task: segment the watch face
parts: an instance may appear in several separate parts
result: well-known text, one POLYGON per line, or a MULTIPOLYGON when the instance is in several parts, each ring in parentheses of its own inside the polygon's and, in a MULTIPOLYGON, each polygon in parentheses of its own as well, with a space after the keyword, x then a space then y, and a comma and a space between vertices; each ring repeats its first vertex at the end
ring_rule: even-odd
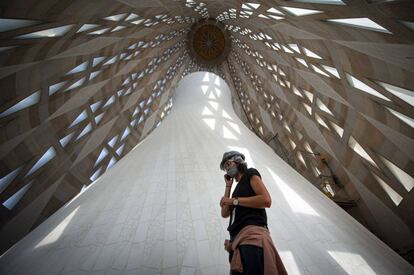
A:
POLYGON ((238 205, 238 199, 236 199, 233 201, 233 205, 238 205))

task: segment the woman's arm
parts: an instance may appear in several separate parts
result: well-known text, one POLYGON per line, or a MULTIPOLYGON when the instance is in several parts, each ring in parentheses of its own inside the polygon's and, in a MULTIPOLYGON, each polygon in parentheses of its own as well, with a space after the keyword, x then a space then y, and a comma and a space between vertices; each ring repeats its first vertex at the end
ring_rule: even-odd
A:
MULTIPOLYGON (((239 202, 239 205, 242 206, 254 208, 270 208, 272 202, 271 197, 262 181, 259 176, 255 175, 251 177, 250 183, 252 188, 256 194, 255 196, 247 197, 242 197, 238 198, 239 202)), ((223 197, 222 200, 224 203, 224 205, 232 205, 232 203, 234 199, 232 198, 227 198, 223 197)), ((223 207, 222 209, 222 216, 223 214, 223 207)))
POLYGON ((225 200, 231 199, 228 197, 230 197, 231 187, 233 183, 233 179, 227 179, 226 176, 224 176, 224 180, 226 185, 225 190, 224 196, 221 198, 220 202, 221 210, 221 214, 223 218, 226 218, 230 216, 230 209, 229 204, 225 204, 225 200))
POLYGON ((223 218, 226 218, 230 216, 230 209, 229 205, 224 204, 224 200, 226 199, 230 199, 229 197, 230 195, 231 187, 226 187, 224 196, 222 198, 220 202, 221 210, 221 214, 223 218))

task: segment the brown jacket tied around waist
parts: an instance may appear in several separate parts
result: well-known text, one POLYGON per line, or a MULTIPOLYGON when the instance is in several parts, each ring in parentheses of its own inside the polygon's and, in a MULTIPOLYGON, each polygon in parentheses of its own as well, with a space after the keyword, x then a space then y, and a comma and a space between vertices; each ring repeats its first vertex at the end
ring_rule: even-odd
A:
POLYGON ((275 247, 272 240, 269 232, 266 228, 259 226, 252 225, 248 225, 239 232, 236 237, 232 243, 233 255, 230 265, 231 271, 235 271, 243 273, 243 268, 239 249, 239 245, 252 245, 260 247, 263 249, 264 265, 264 275, 281 275, 288 274, 275 247))

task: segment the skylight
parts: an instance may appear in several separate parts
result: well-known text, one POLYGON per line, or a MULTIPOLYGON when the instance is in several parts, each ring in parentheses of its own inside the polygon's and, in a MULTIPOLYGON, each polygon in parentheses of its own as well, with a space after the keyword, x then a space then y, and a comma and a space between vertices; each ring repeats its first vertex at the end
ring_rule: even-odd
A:
POLYGON ((96 171, 95 172, 90 178, 90 179, 93 183, 99 176, 102 169, 102 167, 100 168, 96 171))
POLYGON ((127 27, 124 26, 118 26, 116 27, 112 30, 110 31, 113 32, 118 31, 123 29, 127 27))
POLYGON ((300 53, 300 50, 297 44, 289 44, 290 49, 291 48, 298 53, 300 53))
POLYGON ((289 138, 289 142, 293 150, 297 147, 296 146, 295 142, 290 139, 289 138))
POLYGON ((330 75, 329 75, 320 69, 316 66, 312 64, 311 65, 311 66, 314 70, 316 72, 327 77, 330 77, 330 75))
POLYGON ((307 111, 311 116, 312 113, 312 108, 307 104, 303 103, 304 106, 307 111))
POLYGON ((400 21, 401 23, 407 27, 412 31, 414 31, 414 22, 406 21, 400 21))
POLYGON ((392 33, 386 29, 368 18, 346 18, 344 19, 328 19, 327 21, 341 24, 364 29, 382 32, 387 33, 392 33))
POLYGON ((315 117, 318 123, 324 127, 328 129, 330 128, 328 126, 323 119, 316 113, 315 112, 315 117))
POLYGON ((66 75, 73 74, 83 71, 87 69, 88 62, 85 62, 77 66, 67 73, 66 75))
POLYGON ((80 86, 84 83, 85 79, 84 77, 74 83, 72 85, 65 89, 65 91, 67 91, 73 89, 74 89, 80 86))
POLYGON ((339 79, 340 77, 338 72, 337 69, 326 65, 322 65, 323 68, 330 73, 339 79))
POLYGON ((306 163, 301 153, 298 151, 297 153, 297 157, 305 167, 307 167, 306 163))
POLYGON ((96 57, 93 59, 93 63, 92 66, 94 67, 100 63, 106 58, 104 57, 96 57))
POLYGON ((104 159, 108 154, 108 152, 106 148, 103 148, 98 157, 95 163, 95 166, 101 162, 103 158, 104 159))
POLYGON ((78 116, 72 123, 69 127, 69 128, 79 123, 85 119, 86 119, 87 115, 87 113, 85 109, 83 112, 82 110, 82 113, 78 115, 78 116))
POLYGON ((116 150, 116 153, 120 156, 121 156, 124 148, 125 144, 124 144, 116 150))
POLYGON ((92 126, 90 122, 82 131, 76 139, 77 140, 78 140, 86 134, 90 132, 92 130, 92 126))
POLYGON ((126 17, 127 14, 125 12, 124 14, 120 14, 106 17, 104 19, 112 21, 119 21, 126 17))
POLYGON ((104 33, 108 31, 110 28, 105 28, 98 30, 88 33, 88 35, 99 35, 104 33))
POLYGON ((14 19, 10 19, 0 18, 0 32, 4 32, 7 31, 24 27, 33 25, 38 23, 37 21, 29 20, 14 19))
POLYGON ((305 94, 308 98, 311 103, 313 100, 313 94, 310 92, 306 90, 302 90, 306 93, 305 94))
POLYGON ((21 110, 29 107, 39 102, 40 96, 40 92, 38 91, 36 92, 22 100, 18 103, 4 111, 5 112, 0 113, 0 118, 11 114, 17 112, 21 110))
POLYGON ((63 26, 49 29, 31 33, 27 34, 21 35, 15 38, 20 38, 24 39, 29 38, 33 38, 52 37, 57 37, 65 35, 73 26, 74 25, 65 25, 67 26, 63 26))
POLYGON ((368 161, 373 165, 378 168, 378 167, 376 164, 368 154, 358 142, 351 136, 350 135, 348 142, 348 144, 350 147, 352 149, 359 155, 368 161))
POLYGON ((392 109, 387 107, 387 108, 392 114, 396 116, 401 120, 413 128, 414 128, 414 119, 398 112, 392 109))
POLYGON ((400 204, 403 199, 402 196, 401 196, 393 189, 379 177, 377 175, 373 174, 377 181, 386 193, 394 203, 397 207, 400 204))
POLYGON ((106 107, 112 104, 113 102, 114 104, 115 99, 115 95, 114 95, 109 98, 111 99, 108 99, 108 100, 103 107, 106 107))
POLYGON ((390 161, 385 158, 380 156, 385 165, 386 165, 395 176, 400 182, 408 192, 411 191, 414 186, 414 178, 412 177, 404 171, 390 161))
POLYGON ((301 97, 303 97, 303 96, 298 89, 294 86, 292 88, 295 94, 301 97))
POLYGON ((302 16, 309 15, 313 14, 322 13, 323 11, 308 9, 299 8, 289 7, 283 6, 282 8, 291 13, 295 15, 296 16, 302 16))
POLYGON ((15 46, 8 46, 4 47, 0 47, 0 52, 1 52, 17 47, 15 46))
POLYGON ((330 4, 341 5, 345 5, 345 3, 343 1, 339 0, 292 0, 295 2, 307 3, 324 4, 330 4))
POLYGON ((78 29, 77 33, 86 31, 99 27, 99 25, 93 24, 84 24, 84 26, 83 24, 81 28, 79 28, 79 31, 78 29))
POLYGON ((59 140, 60 143, 62 147, 65 147, 68 143, 74 134, 75 133, 71 133, 69 134, 63 138, 59 140))
POLYGON ((115 144, 117 140, 118 136, 119 135, 117 135, 113 137, 108 143, 109 146, 113 147, 115 144))
POLYGON ((103 113, 99 114, 99 115, 95 117, 95 123, 98 124, 99 124, 99 123, 102 119, 105 113, 103 113))
POLYGON ((308 49, 304 48, 305 54, 309 57, 318 59, 322 59, 322 57, 321 57, 315 53, 311 51, 308 49))
POLYGON ((301 58, 296 58, 297 61, 306 67, 308 67, 308 66, 305 60, 301 58))
POLYGON ((107 169, 111 168, 116 162, 116 161, 115 157, 112 157, 107 167, 107 169))
POLYGON ((57 92, 60 88, 64 86, 65 83, 66 85, 66 81, 65 81, 63 82, 62 82, 49 86, 49 96, 50 96, 57 92))
POLYGON ((15 206, 25 194, 32 184, 32 180, 13 195, 6 200, 3 204, 3 206, 4 206, 10 210, 12 210, 15 206))
POLYGON ((411 105, 414 106, 414 91, 407 90, 403 88, 391 85, 391 84, 384 83, 382 82, 377 82, 389 92, 393 94, 406 102, 411 105))
POLYGON ((391 100, 389 99, 380 93, 375 90, 356 78, 349 74, 346 74, 347 79, 350 85, 360 90, 375 96, 382 99, 389 101, 391 100))
POLYGON ((246 4, 242 4, 242 9, 244 9, 251 10, 256 9, 260 7, 260 4, 252 3, 244 3, 246 4))
POLYGON ((126 127, 121 138, 121 141, 125 139, 130 133, 130 131, 128 127, 126 127))
POLYGON ((17 168, 13 171, 6 175, 0 179, 0 192, 1 194, 16 177, 20 171, 22 167, 18 167, 20 168, 17 168))
POLYGON ((29 176, 30 175, 39 169, 55 157, 56 153, 54 148, 52 147, 50 147, 37 162, 33 166, 26 175, 25 177, 29 176))
POLYGON ((342 128, 336 124, 332 122, 330 122, 335 131, 336 131, 341 138, 342 138, 344 130, 342 129, 344 128, 342 128))
POLYGON ((282 12, 274 8, 271 8, 267 10, 268 13, 272 13, 280 15, 284 15, 282 12))
POLYGON ((333 114, 328 108, 321 100, 317 99, 316 103, 319 108, 320 109, 325 112, 333 116, 333 114))
POLYGON ((132 20, 140 17, 136 14, 132 13, 124 20, 127 21, 132 20))

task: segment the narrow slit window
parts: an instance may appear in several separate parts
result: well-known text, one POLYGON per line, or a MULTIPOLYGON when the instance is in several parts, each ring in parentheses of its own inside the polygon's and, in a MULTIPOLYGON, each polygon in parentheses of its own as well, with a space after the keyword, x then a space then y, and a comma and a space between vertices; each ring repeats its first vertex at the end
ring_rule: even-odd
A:
POLYGON ((102 167, 100 168, 96 171, 94 173, 90 178, 90 179, 93 183, 101 174, 102 167))
POLYGON ((84 109, 84 111, 82 111, 82 113, 78 115, 78 116, 72 123, 69 127, 69 128, 75 125, 76 125, 85 119, 86 119, 87 115, 87 113, 84 109))
POLYGON ((108 154, 108 152, 106 148, 103 148, 98 157, 96 161, 94 166, 96 167, 108 154))
POLYGON ((388 110, 394 115, 405 123, 412 127, 413 129, 414 127, 414 119, 398 112, 392 109, 387 107, 388 110))
POLYGON ((16 29, 25 27, 37 24, 40 22, 30 20, 12 19, 0 18, 0 32, 3 32, 16 29))
POLYGON ((83 24, 80 29, 76 32, 78 33, 88 31, 95 28, 99 27, 99 25, 93 24, 83 24))
POLYGON ((99 115, 95 117, 95 123, 98 124, 99 124, 102 119, 103 118, 105 113, 103 113, 99 114, 99 115))
POLYGON ((340 77, 340 76, 336 68, 331 67, 326 65, 322 65, 323 68, 331 74, 335 76, 335 77, 339 79, 340 77))
POLYGON ((349 84, 353 87, 360 90, 379 98, 384 99, 382 100, 390 101, 390 99, 389 99, 377 91, 367 85, 353 76, 349 74, 346 74, 349 84))
POLYGON ((377 164, 375 163, 369 155, 357 141, 351 136, 350 135, 348 142, 348 144, 350 147, 352 149, 360 156, 369 162, 373 165, 378 168, 377 164))
POLYGON ((53 95, 55 93, 66 84, 66 81, 62 82, 49 86, 49 96, 53 95))
POLYGON ((386 29, 368 18, 346 18, 344 19, 328 19, 327 21, 336 23, 364 29, 370 30, 387 33, 392 33, 386 29))
POLYGON ((322 57, 321 57, 315 53, 311 51, 308 49, 304 48, 304 50, 305 54, 309 57, 318 59, 322 59, 322 57))
POLYGON ((14 170, 0 179, 0 193, 2 193, 16 177, 19 173, 22 167, 19 167, 14 170))
POLYGON ((74 134, 75 133, 71 133, 69 134, 63 138, 59 140, 59 144, 60 143, 62 147, 65 147, 69 142, 74 134))
POLYGON ((332 126, 339 136, 342 138, 344 132, 343 128, 342 128, 336 124, 332 122, 330 122, 332 126))
POLYGON ((22 110, 31 106, 38 103, 40 98, 40 92, 38 91, 36 92, 22 100, 18 103, 4 111, 5 112, 0 113, 0 118, 22 110))
POLYGON ((3 204, 7 209, 12 210, 18 203, 32 185, 32 181, 30 182, 24 186, 18 191, 13 195, 6 200, 3 204))
POLYGON ((54 147, 50 147, 42 156, 32 167, 26 175, 25 177, 26 177, 38 170, 46 164, 57 155, 56 154, 54 147))
POLYGON ((408 192, 411 191, 414 186, 414 178, 412 177, 403 170, 387 159, 381 156, 380 157, 381 159, 384 163, 395 176, 400 182, 408 192))
POLYGON ((72 25, 65 25, 67 26, 63 26, 49 29, 31 33, 27 34, 21 35, 15 38, 22 39, 38 38, 49 37, 59 37, 64 35, 74 26, 72 25))
POLYGON ((333 114, 328 108, 321 100, 317 99, 316 103, 319 108, 320 109, 325 112, 333 116, 333 114))
POLYGON ((112 21, 120 21, 128 15, 125 13, 123 14, 121 14, 109 16, 104 18, 104 19, 112 21))
POLYGON ((86 70, 87 68, 88 62, 85 62, 77 66, 70 71, 65 75, 68 75, 78 73, 86 70))
POLYGON ((282 8, 292 14, 296 16, 302 16, 309 15, 313 14, 322 13, 322 11, 309 9, 297 8, 283 6, 282 8))
POLYGON ((90 122, 82 131, 76 139, 77 140, 78 140, 88 133, 92 130, 92 126, 90 122))
POLYGON ((401 195, 400 195, 384 181, 379 177, 377 175, 373 174, 377 181, 385 192, 390 198, 397 207, 401 202, 403 199, 401 195))
POLYGON ((391 84, 384 83, 382 82, 378 82, 379 84, 389 92, 393 94, 398 97, 412 106, 414 106, 414 91, 407 90, 403 88, 391 85, 391 84))

